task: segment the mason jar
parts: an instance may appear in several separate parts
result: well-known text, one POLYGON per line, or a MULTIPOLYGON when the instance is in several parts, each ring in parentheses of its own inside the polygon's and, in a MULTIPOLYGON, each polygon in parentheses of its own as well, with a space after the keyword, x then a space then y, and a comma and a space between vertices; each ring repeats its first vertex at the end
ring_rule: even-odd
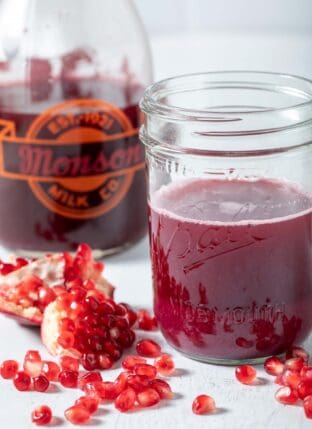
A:
POLYGON ((157 83, 146 90, 141 106, 145 116, 145 123, 141 131, 141 138, 146 148, 149 194, 148 198, 150 238, 154 293, 154 309, 161 329, 168 342, 179 351, 192 358, 212 363, 233 364, 240 362, 258 362, 269 356, 282 354, 290 347, 302 343, 311 331, 312 323, 312 82, 303 78, 287 75, 258 72, 217 72, 176 77, 157 83))

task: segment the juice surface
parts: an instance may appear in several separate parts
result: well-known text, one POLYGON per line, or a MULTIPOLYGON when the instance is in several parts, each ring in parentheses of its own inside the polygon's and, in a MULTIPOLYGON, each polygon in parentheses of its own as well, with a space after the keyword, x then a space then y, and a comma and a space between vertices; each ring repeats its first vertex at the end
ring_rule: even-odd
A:
POLYGON ((162 330, 171 344, 185 353, 201 359, 242 359, 259 358, 283 352, 292 344, 301 342, 308 335, 312 325, 312 199, 297 187, 287 182, 263 179, 253 181, 241 180, 226 181, 205 179, 195 179, 164 186, 152 196, 149 215, 155 303, 154 308, 162 330))

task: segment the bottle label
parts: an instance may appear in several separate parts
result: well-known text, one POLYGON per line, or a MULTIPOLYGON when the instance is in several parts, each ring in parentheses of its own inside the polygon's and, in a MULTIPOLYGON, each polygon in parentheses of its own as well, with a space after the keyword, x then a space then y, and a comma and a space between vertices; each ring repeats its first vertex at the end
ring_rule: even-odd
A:
POLYGON ((27 181, 34 195, 50 210, 68 218, 87 219, 98 217, 106 213, 118 205, 128 192, 136 172, 144 168, 144 149, 138 139, 138 130, 134 129, 130 121, 123 111, 111 104, 102 101, 89 99, 82 99, 63 102, 45 111, 35 119, 29 128, 25 137, 16 137, 14 121, 0 120, 0 175, 10 179, 27 181))

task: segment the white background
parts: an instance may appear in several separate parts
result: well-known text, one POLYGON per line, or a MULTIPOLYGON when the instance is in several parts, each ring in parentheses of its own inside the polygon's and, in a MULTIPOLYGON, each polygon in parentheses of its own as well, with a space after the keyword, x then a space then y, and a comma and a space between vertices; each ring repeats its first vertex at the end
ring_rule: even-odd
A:
POLYGON ((152 42, 156 75, 156 79, 189 72, 238 69, 261 70, 290 73, 312 78, 312 0, 166 0, 135 0, 152 42))

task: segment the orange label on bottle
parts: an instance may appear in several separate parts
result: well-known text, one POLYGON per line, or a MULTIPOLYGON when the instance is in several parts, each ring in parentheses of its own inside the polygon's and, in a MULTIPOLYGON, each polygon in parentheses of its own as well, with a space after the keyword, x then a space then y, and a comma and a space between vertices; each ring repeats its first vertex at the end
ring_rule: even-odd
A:
POLYGON ((0 175, 10 179, 27 181, 34 195, 51 211, 66 217, 78 219, 88 219, 100 216, 117 206, 127 194, 136 172, 144 168, 144 150, 138 139, 138 130, 133 128, 127 116, 114 105, 101 101, 89 99, 81 99, 61 103, 45 111, 34 120, 25 137, 16 137, 14 122, 0 120, 0 175))

